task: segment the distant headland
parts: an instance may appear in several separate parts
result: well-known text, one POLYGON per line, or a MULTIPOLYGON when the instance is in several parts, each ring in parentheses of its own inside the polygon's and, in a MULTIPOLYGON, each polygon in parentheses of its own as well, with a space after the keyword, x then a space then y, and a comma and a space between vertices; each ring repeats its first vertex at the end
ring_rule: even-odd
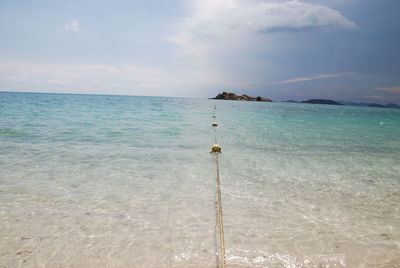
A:
POLYGON ((306 101, 302 101, 301 103, 307 103, 316 104, 320 104, 337 105, 344 105, 340 103, 332 100, 326 99, 310 99, 306 101))
POLYGON ((289 100, 285 102, 296 103, 301 103, 320 104, 338 105, 351 106, 360 106, 371 107, 390 108, 400 108, 400 106, 396 104, 392 103, 389 103, 385 105, 374 103, 361 103, 344 101, 338 100, 340 101, 335 101, 327 99, 310 99, 306 101, 299 101, 289 100))
POLYGON ((227 92, 223 92, 219 94, 215 97, 210 99, 226 100, 230 100, 249 101, 270 102, 272 102, 272 100, 267 98, 259 97, 261 96, 253 97, 249 96, 245 94, 240 94, 240 95, 233 93, 227 92))

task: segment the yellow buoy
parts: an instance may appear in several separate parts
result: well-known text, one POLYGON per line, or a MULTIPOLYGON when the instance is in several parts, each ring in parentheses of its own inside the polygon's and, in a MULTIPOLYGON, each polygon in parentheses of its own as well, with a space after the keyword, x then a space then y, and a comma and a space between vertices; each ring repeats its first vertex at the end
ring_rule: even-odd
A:
POLYGON ((213 122, 212 125, 212 127, 215 127, 219 125, 215 122, 213 122))
POLYGON ((221 153, 221 146, 217 144, 214 144, 212 147, 212 151, 210 152, 217 153, 221 153))

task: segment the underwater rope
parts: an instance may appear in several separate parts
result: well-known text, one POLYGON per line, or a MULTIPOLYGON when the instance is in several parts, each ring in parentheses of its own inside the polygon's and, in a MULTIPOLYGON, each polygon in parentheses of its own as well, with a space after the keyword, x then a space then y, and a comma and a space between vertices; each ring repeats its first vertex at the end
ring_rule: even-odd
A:
MULTIPOLYGON (((217 224, 219 231, 219 242, 220 246, 219 253, 219 258, 218 267, 223 268, 227 267, 226 266, 225 241, 224 236, 223 215, 222 211, 221 184, 220 174, 219 161, 218 157, 221 152, 221 146, 217 145, 217 140, 216 127, 219 125, 213 121, 212 126, 214 130, 214 143, 211 153, 215 154, 216 166, 216 190, 217 198, 216 202, 217 218, 217 224)), ((215 111, 212 118, 216 118, 215 111)), ((216 104, 214 107, 214 111, 216 110, 216 104)))

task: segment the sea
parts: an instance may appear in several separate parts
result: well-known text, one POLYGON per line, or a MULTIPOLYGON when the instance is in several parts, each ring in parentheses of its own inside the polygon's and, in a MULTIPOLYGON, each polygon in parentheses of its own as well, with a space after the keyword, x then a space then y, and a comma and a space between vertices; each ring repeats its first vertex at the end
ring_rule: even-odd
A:
POLYGON ((216 267, 218 260, 218 240, 216 218, 216 156, 210 153, 214 140, 212 122, 217 121, 216 134, 223 151, 219 156, 226 259, 226 267, 319 268, 338 267, 400 267, 400 109, 342 106, 275 102, 271 103, 182 98, 93 95, 16 93, 0 92, 0 267, 216 267))

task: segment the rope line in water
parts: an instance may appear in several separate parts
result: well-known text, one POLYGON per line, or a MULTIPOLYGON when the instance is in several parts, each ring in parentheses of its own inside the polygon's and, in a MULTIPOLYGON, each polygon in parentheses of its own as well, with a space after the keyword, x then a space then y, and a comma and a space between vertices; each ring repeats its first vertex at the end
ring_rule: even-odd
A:
POLYGON ((216 158, 217 176, 217 208, 218 214, 217 212, 218 218, 217 216, 219 229, 220 239, 220 260, 219 267, 224 268, 226 267, 226 261, 224 232, 223 217, 222 208, 221 187, 220 177, 219 168, 219 162, 218 153, 215 153, 216 158))
MULTIPOLYGON (((217 143, 217 135, 216 128, 217 124, 212 124, 214 131, 214 145, 212 148, 212 152, 215 156, 216 164, 216 211, 217 224, 219 233, 219 255, 217 267, 221 268, 225 268, 226 266, 225 240, 224 235, 223 215, 222 210, 222 197, 220 171, 219 156, 221 149, 217 143)), ((216 108, 215 104, 214 109, 213 118, 216 118, 215 112, 216 108)))

